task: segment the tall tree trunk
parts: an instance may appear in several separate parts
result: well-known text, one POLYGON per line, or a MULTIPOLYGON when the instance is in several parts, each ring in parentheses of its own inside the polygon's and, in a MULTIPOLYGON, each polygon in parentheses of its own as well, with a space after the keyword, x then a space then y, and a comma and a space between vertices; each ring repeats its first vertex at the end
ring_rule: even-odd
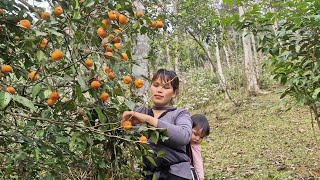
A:
POLYGON ((254 57, 254 61, 255 73, 258 81, 259 81, 261 72, 260 63, 260 59, 259 59, 257 50, 256 45, 255 37, 253 33, 251 33, 251 37, 252 45, 253 49, 252 47, 254 57))
MULTIPOLYGON (((148 61, 147 57, 149 52, 149 48, 150 48, 148 43, 149 39, 147 35, 137 35, 135 45, 134 43, 133 60, 137 63, 132 66, 132 71, 135 78, 142 78, 143 76, 148 77, 149 73, 148 66, 148 61)), ((148 101, 148 92, 149 86, 148 81, 145 81, 145 84, 143 88, 139 90, 139 94, 143 96, 143 99, 146 104, 148 101)), ((136 9, 144 12, 144 7, 142 3, 138 0, 135 0, 133 4, 136 9)))
POLYGON ((230 54, 226 46, 226 44, 224 44, 223 47, 224 52, 226 57, 226 61, 228 69, 230 69, 231 65, 230 60, 230 54))
POLYGON ((230 60, 230 65, 233 66, 234 62, 234 55, 232 54, 234 54, 231 50, 230 43, 225 44, 227 45, 227 50, 229 54, 230 60))
POLYGON ((229 90, 227 82, 224 75, 222 66, 221 61, 220 51, 219 46, 217 39, 217 35, 214 35, 214 39, 215 53, 217 65, 217 71, 219 76, 221 88, 222 86, 225 92, 225 98, 230 99, 228 95, 230 94, 230 90, 229 90))
MULTIPOLYGON (((242 38, 243 43, 245 68, 245 72, 247 79, 247 89, 250 95, 255 95, 259 93, 260 91, 260 87, 259 87, 255 71, 254 58, 253 60, 252 46, 250 36, 248 33, 248 31, 245 27, 245 29, 243 29, 242 38)), ((239 6, 239 14, 241 17, 244 13, 244 9, 243 6, 239 6)))

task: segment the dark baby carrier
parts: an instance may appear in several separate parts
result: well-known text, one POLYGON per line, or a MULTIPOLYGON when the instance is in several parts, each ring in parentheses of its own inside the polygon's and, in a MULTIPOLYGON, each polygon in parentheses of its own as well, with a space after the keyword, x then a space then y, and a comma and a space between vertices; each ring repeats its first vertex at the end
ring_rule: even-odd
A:
POLYGON ((190 157, 191 161, 191 166, 190 164, 191 168, 191 172, 193 180, 200 180, 200 179, 197 172, 196 171, 196 170, 193 165, 193 160, 192 151, 190 143, 187 145, 187 147, 186 152, 189 157, 190 157))

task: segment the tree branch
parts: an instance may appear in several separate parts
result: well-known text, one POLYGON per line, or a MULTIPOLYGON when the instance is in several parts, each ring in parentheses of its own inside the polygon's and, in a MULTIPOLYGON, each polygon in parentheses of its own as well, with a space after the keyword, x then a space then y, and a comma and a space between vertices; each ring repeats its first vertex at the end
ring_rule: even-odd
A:
POLYGON ((94 133, 102 135, 107 137, 120 139, 129 142, 134 142, 131 140, 127 139, 114 135, 104 133, 108 131, 102 131, 95 129, 94 130, 94 126, 92 127, 88 127, 76 124, 69 123, 65 122, 60 122, 52 119, 37 117, 28 116, 23 114, 14 113, 9 111, 5 111, 5 113, 7 113, 11 115, 16 116, 22 117, 28 119, 33 119, 54 124, 57 124, 74 128, 78 128, 84 130, 94 133))

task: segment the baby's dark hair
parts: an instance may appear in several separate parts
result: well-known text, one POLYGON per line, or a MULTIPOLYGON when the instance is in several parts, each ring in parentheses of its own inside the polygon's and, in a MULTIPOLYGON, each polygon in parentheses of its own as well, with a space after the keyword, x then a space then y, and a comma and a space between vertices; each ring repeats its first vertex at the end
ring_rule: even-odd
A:
POLYGON ((178 94, 179 86, 179 79, 176 73, 173 71, 168 70, 164 69, 160 69, 153 75, 152 80, 153 81, 157 80, 159 77, 161 81, 166 82, 170 82, 171 87, 172 86, 175 93, 178 94))
POLYGON ((202 137, 205 137, 209 135, 210 133, 210 127, 206 116, 201 114, 195 114, 191 116, 192 122, 193 120, 193 124, 192 128, 197 128, 202 129, 201 134, 202 137))

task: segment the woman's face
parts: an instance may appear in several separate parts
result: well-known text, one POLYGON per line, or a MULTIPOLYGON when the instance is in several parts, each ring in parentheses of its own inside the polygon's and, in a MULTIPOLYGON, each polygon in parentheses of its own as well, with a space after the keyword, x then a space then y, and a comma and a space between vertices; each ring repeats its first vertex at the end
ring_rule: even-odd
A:
POLYGON ((170 106, 171 98, 172 100, 175 96, 176 98, 176 94, 173 89, 173 88, 170 83, 166 83, 159 78, 152 83, 152 84, 150 88, 150 91, 154 105, 159 106, 170 106))

